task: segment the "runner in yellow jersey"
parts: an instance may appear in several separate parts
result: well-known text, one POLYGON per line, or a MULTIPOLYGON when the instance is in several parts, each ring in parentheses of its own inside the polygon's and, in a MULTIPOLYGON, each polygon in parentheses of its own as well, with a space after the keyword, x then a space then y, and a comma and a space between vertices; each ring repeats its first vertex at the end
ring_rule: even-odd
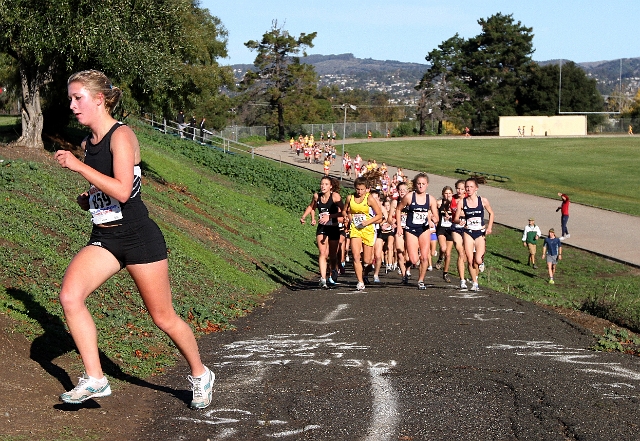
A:
POLYGON ((382 215, 382 211, 379 204, 369 193, 367 189, 367 180, 364 178, 357 178, 354 182, 354 194, 348 196, 343 211, 343 216, 350 224, 350 238, 354 269, 358 280, 357 290, 364 290, 365 286, 364 281, 363 261, 365 266, 369 267, 373 260, 373 246, 375 242, 375 233, 374 224, 380 222, 382 215))

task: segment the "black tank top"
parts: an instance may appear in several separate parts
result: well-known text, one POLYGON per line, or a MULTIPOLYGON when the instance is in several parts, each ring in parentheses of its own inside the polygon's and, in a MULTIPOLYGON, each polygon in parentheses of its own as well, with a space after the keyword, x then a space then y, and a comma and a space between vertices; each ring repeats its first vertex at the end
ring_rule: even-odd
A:
MULTIPOLYGON (((103 174, 114 178, 113 165, 113 155, 110 148, 112 134, 123 124, 117 121, 112 127, 106 135, 96 144, 92 143, 89 135, 85 140, 85 154, 84 163, 103 174)), ((105 222, 104 225, 119 224, 135 221, 148 216, 148 211, 141 198, 141 170, 138 163, 134 167, 134 179, 132 191, 130 198, 125 203, 120 203, 122 215, 122 219, 110 222, 105 222)))
MULTIPOLYGON (((335 214, 339 212, 340 210, 337 204, 333 200, 333 192, 331 192, 328 199, 326 203, 322 203, 321 199, 322 195, 318 192, 318 197, 317 206, 320 217, 324 213, 335 214)), ((333 226, 338 227, 338 222, 334 217, 329 224, 325 224, 325 226, 333 226)))

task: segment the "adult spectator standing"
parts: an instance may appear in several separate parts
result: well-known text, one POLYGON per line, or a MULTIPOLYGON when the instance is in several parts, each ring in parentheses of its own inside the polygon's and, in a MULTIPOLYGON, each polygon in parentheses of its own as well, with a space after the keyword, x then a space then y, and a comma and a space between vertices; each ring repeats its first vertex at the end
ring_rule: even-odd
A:
POLYGON ((205 127, 206 118, 203 116, 199 125, 200 135, 200 141, 203 142, 204 142, 205 127))
POLYGON ((558 193, 558 195, 562 201, 561 205, 556 210, 556 212, 561 211, 561 235, 560 240, 564 240, 570 238, 570 235, 568 231, 567 225, 569 218, 569 205, 570 203, 569 198, 566 194, 562 193, 558 193))
POLYGON ((535 223, 535 218, 529 218, 528 225, 525 226, 522 239, 523 245, 528 248, 529 254, 528 261, 528 265, 532 265, 533 269, 537 269, 535 262, 535 258, 537 246, 537 240, 542 236, 541 232, 539 228, 535 223))
POLYGON ((178 114, 176 119, 178 124, 179 133, 181 138, 184 138, 184 132, 185 120, 184 113, 181 109, 178 114))
POLYGON ((192 115, 191 119, 190 120, 190 133, 192 140, 195 140, 195 133, 197 121, 196 120, 195 115, 192 115))
POLYGON ((562 242, 555 236, 555 232, 553 228, 550 228, 548 236, 544 239, 543 252, 542 257, 546 259, 549 277, 549 284, 555 284, 554 278, 557 262, 562 259, 562 242))

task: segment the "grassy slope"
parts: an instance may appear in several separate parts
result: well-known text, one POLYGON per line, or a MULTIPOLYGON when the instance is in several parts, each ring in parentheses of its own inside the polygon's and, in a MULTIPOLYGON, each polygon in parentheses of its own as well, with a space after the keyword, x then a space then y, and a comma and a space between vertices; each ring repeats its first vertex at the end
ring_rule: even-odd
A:
MULTIPOLYGON (((154 218, 164 231, 170 251, 170 268, 177 310, 200 334, 230 327, 230 320, 245 313, 277 287, 309 276, 316 269, 313 229, 298 223, 301 207, 306 205, 310 192, 317 184, 317 179, 287 168, 276 168, 265 162, 217 153, 193 143, 167 137, 139 127, 138 132, 143 151, 144 197, 154 218)), ((88 217, 77 208, 74 198, 87 185, 74 174, 53 165, 20 161, 6 161, 0 165, 0 197, 2 201, 0 243, 0 308, 18 320, 20 330, 33 338, 40 336, 49 341, 53 352, 68 350, 60 347, 65 335, 57 294, 64 269, 75 252, 86 243, 90 227, 88 217)), ((529 300, 554 305, 586 309, 636 330, 640 330, 640 309, 635 294, 640 286, 640 276, 626 267, 568 247, 559 266, 556 286, 546 285, 544 269, 533 271, 522 264, 526 259, 526 251, 520 244, 520 232, 498 227, 490 238, 487 259, 486 286, 529 300)), ((117 275, 88 299, 100 327, 100 348, 125 371, 141 377, 157 372, 174 361, 172 345, 151 323, 129 277, 124 272, 117 275)))
POLYGON ((572 201, 640 216, 640 196, 632 189, 640 188, 640 176, 637 171, 640 161, 640 137, 535 138, 497 139, 475 138, 435 138, 426 140, 404 140, 395 142, 351 144, 347 149, 353 158, 357 152, 365 159, 375 158, 378 163, 384 162, 409 169, 458 178, 463 176, 455 173, 455 169, 459 168, 508 176, 512 179, 504 183, 490 182, 494 186, 525 193, 555 198, 559 189, 570 195, 572 201))

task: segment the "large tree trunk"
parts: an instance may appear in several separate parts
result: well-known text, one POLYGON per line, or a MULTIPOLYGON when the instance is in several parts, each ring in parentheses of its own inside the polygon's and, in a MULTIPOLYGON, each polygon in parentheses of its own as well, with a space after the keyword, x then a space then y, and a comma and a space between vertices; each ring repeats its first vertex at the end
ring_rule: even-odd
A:
POLYGON ((280 99, 278 102, 277 110, 278 112, 278 133, 279 141, 281 142, 285 142, 285 136, 284 113, 284 105, 280 99))
POLYGON ((43 122, 43 116, 41 108, 40 95, 40 88, 44 85, 43 76, 40 72, 30 72, 21 66, 20 71, 22 90, 22 136, 14 143, 33 148, 44 148, 44 144, 42 140, 43 122))

